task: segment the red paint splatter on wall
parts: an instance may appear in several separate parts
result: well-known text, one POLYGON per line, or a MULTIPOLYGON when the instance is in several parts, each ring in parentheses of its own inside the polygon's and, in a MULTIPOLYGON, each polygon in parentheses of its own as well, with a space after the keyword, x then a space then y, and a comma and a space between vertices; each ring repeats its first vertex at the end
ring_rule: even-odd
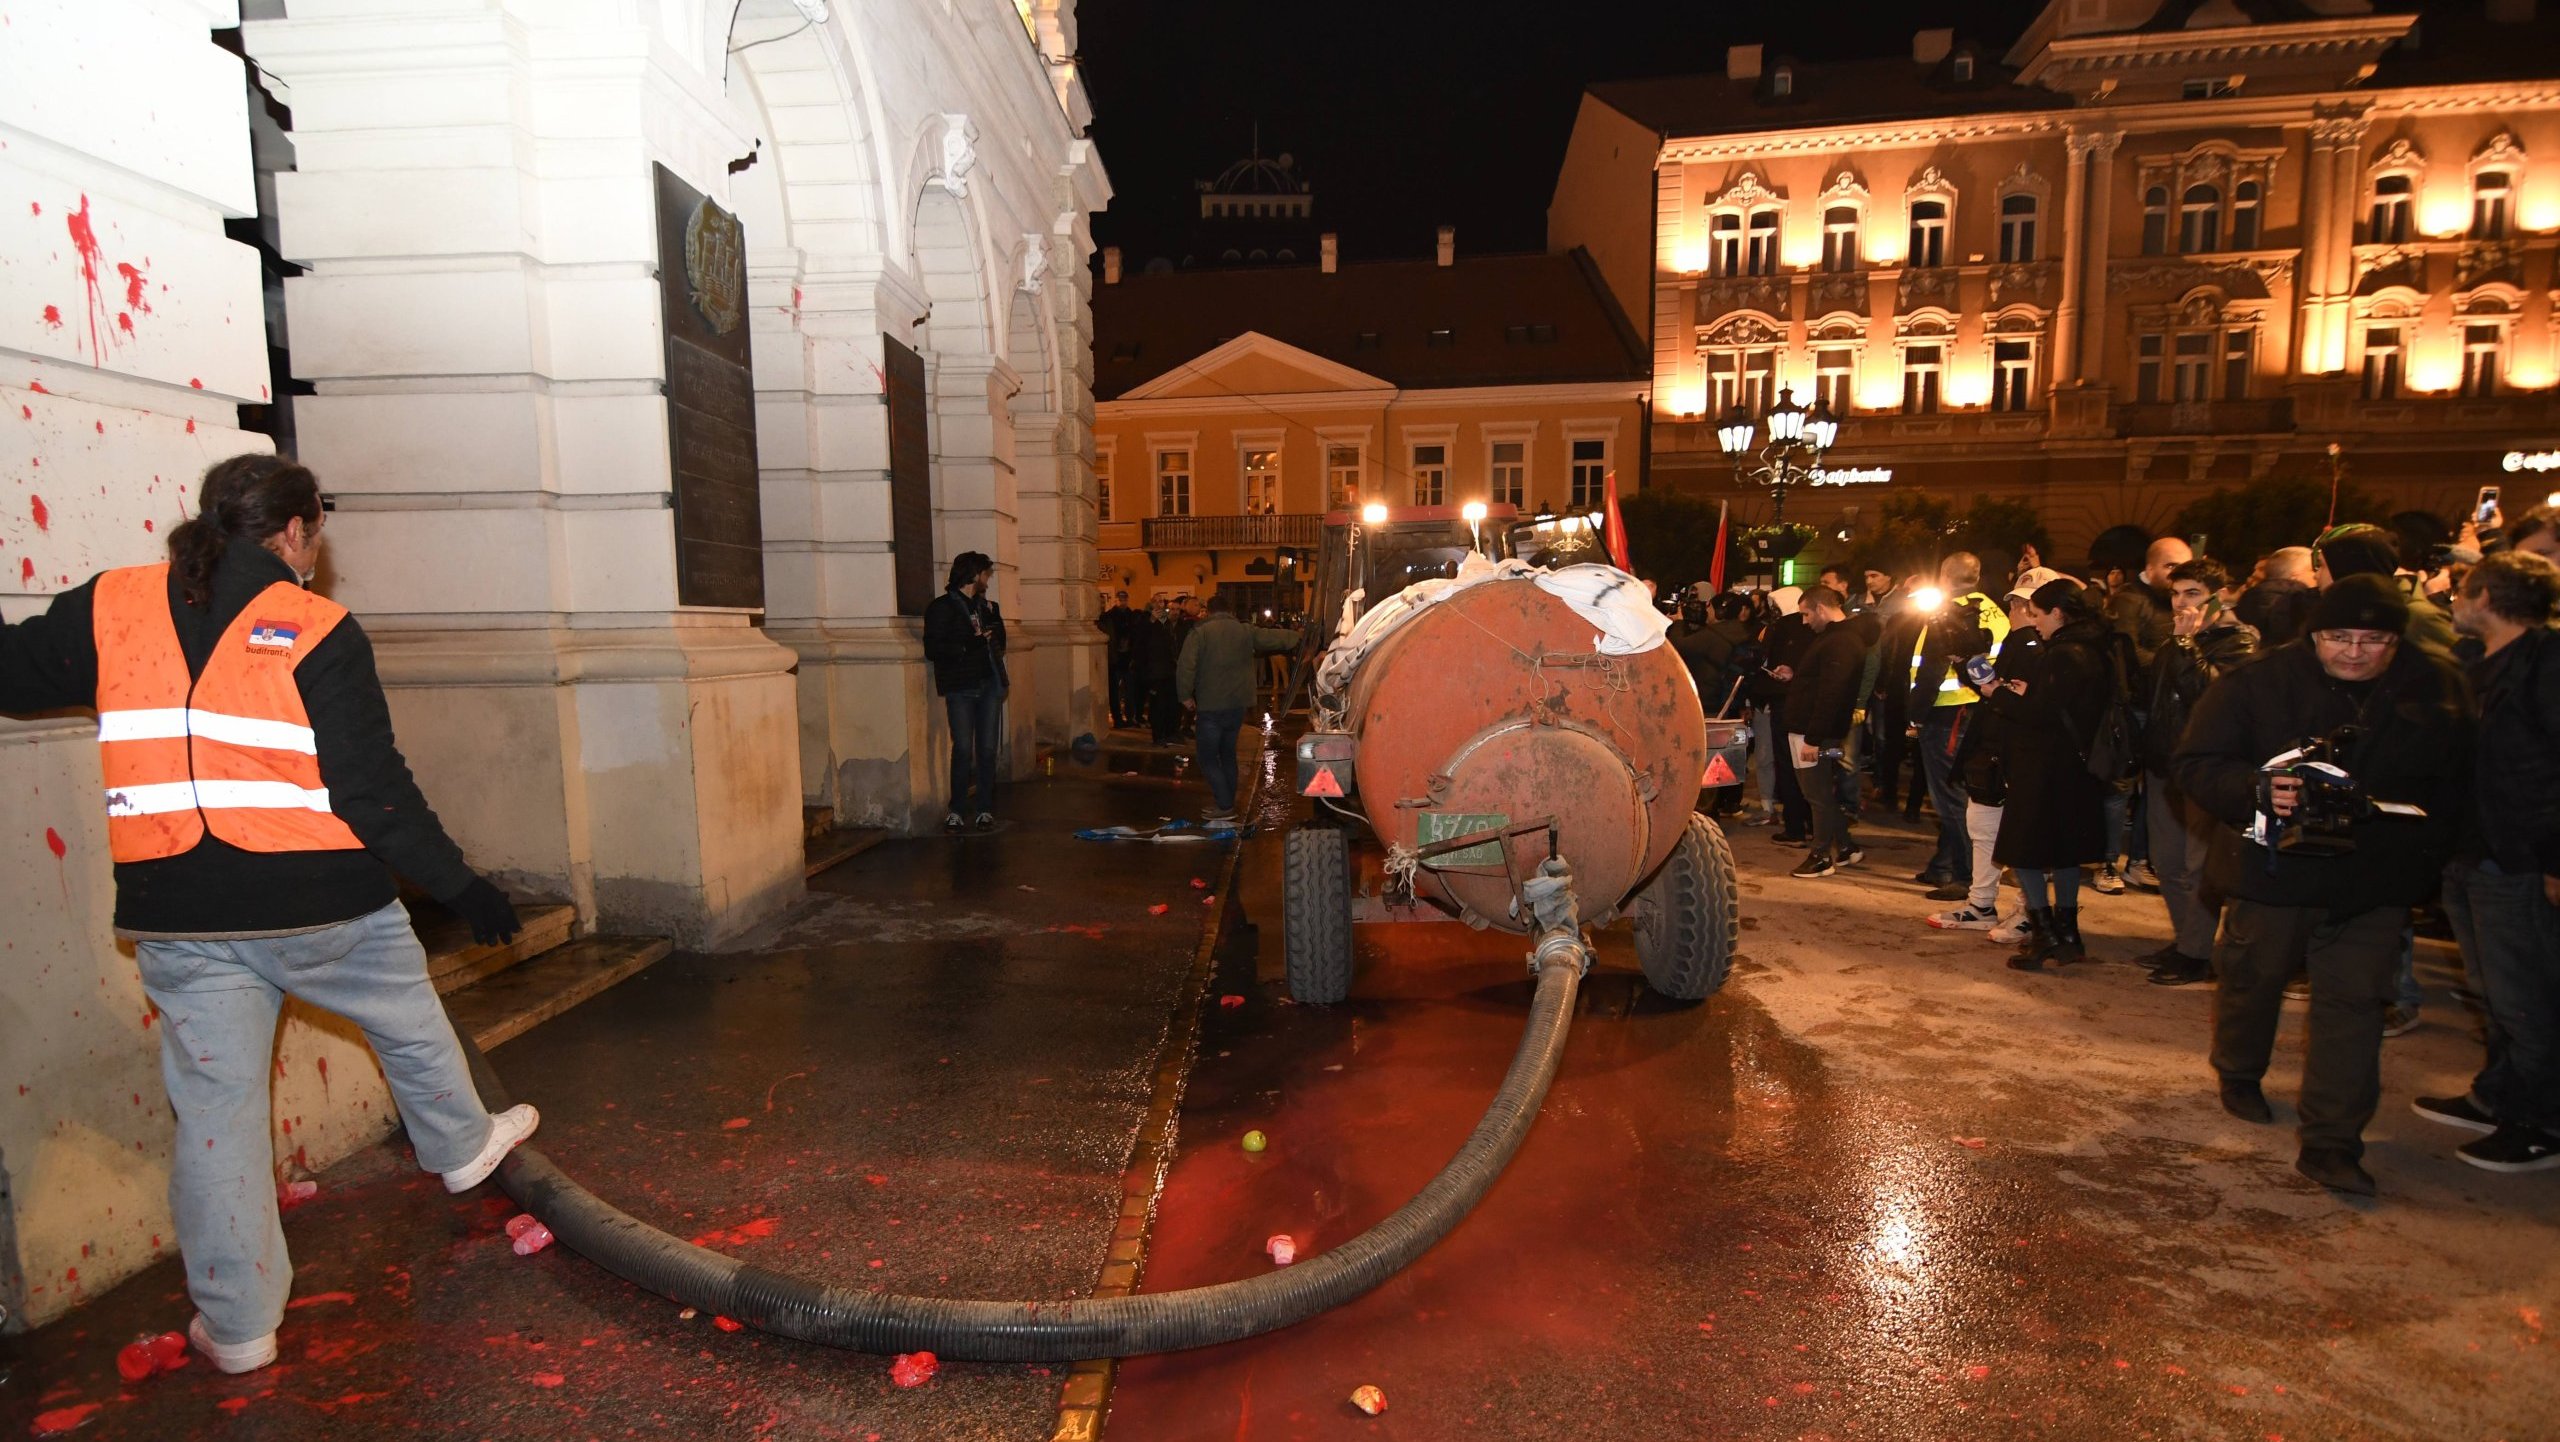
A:
POLYGON ((50 512, 41 496, 30 496, 31 518, 40 532, 49 530, 50 512))
POLYGON ((59 307, 53 304, 47 304, 42 310, 42 320, 50 328, 60 328, 63 323, 59 307))
POLYGON ((47 827, 45 833, 47 846, 59 861, 67 856, 67 845, 54 828, 47 827))
POLYGON ((40 216, 42 212, 40 203, 30 201, 30 214, 33 216, 40 216))
POLYGON ((145 297, 147 277, 143 271, 128 263, 119 262, 115 268, 124 281, 126 304, 129 310, 149 314, 152 308, 145 297))
POLYGON ((34 392, 40 394, 51 394, 40 382, 29 381, 29 389, 34 392))
POLYGON ((189 384, 191 388, 200 390, 204 389, 204 384, 200 378, 194 378, 190 377, 189 384))
POLYGON ((99 331, 99 322, 106 309, 100 280, 101 248, 91 221, 89 198, 83 193, 78 211, 68 217, 66 222, 70 239, 78 252, 87 299, 91 352, 93 359, 104 360, 99 331))
POLYGON ((196 433, 196 422, 192 419, 188 419, 185 423, 185 432, 191 435, 196 433))
POLYGON ((118 312, 116 319, 119 330, 128 335, 132 335, 135 331, 130 313, 118 312))
POLYGON ((21 573, 22 585, 31 584, 35 581, 35 572, 33 563, 31 558, 22 557, 21 564, 21 573))
POLYGON ((143 523, 143 528, 148 533, 156 533, 156 524, 154 520, 146 518, 143 523))

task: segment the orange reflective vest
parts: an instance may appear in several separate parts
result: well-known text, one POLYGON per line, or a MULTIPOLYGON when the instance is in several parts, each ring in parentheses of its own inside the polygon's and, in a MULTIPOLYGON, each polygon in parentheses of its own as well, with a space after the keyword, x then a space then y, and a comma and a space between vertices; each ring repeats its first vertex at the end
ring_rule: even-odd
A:
POLYGON ((96 702, 111 854, 118 863, 166 858, 191 850, 207 832, 234 846, 256 852, 360 849, 364 845, 333 812, 318 766, 315 739, 293 674, 301 661, 349 612, 292 583, 278 582, 259 594, 222 634, 201 675, 191 677, 172 616, 167 564, 107 570, 94 586, 94 628, 99 674, 96 702))

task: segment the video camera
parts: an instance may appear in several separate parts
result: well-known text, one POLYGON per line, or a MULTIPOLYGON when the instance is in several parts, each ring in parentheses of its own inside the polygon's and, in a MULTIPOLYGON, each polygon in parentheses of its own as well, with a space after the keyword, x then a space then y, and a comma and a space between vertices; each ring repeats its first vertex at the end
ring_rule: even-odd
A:
POLYGON ((2362 729, 2345 725, 2323 737, 2309 740, 2271 759, 2260 769, 2257 780, 2257 822, 2252 835, 2275 856, 2329 857, 2350 854, 2355 849, 2354 828, 2375 811, 2361 784, 2343 767, 2344 758, 2362 741, 2362 729), (2285 779, 2298 783, 2291 815, 2277 816, 2274 804, 2275 784, 2285 779))

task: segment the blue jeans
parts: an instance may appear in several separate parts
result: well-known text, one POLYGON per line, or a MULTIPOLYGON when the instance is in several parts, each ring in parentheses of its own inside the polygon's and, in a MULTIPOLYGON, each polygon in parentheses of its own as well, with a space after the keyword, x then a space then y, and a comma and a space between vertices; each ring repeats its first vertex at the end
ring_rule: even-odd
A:
POLYGON ((2560 912, 2545 895, 2542 876, 2509 874, 2490 862, 2473 865, 2455 862, 2444 871, 2443 904, 2459 942, 2470 986, 2483 997, 2487 1011, 2486 1062, 2471 1085, 2472 1098, 2501 1122, 2560 1133, 2560 912))
POLYGON ((1957 882, 1970 883, 1972 872, 1971 848, 1965 820, 1967 801, 1955 755, 1970 707, 1952 706, 1931 708, 1922 722, 1919 740, 1931 802, 1937 817, 1938 843, 1925 870, 1928 875, 1948 877, 1957 882))
POLYGON ((1245 713, 1243 708, 1201 710, 1196 713, 1196 742, 1198 762, 1203 777, 1210 787, 1214 809, 1220 813, 1231 813, 1235 806, 1239 782, 1236 748, 1245 713))
POLYGON ((951 742, 948 810, 965 818, 975 813, 992 813, 1005 693, 990 684, 944 695, 951 742), (973 775, 977 799, 974 806, 968 804, 973 775))
POLYGON ((2109 790, 2104 802, 2105 856, 2094 859, 2105 865, 2113 865, 2118 857, 2128 855, 2129 836, 2132 811, 2132 794, 2118 786, 2109 790))
POLYGON ((472 1161, 489 1139, 491 1120, 474 1087, 450 1021, 427 975, 427 957, 397 901, 369 915, 313 932, 271 938, 137 941, 136 954, 144 989, 162 1016, 162 1073, 177 1121, 169 1195, 191 1296, 217 1343, 249 1343, 278 1329, 293 1277, 279 1220, 270 1127, 270 1088, 278 1016, 287 994, 344 1017, 361 1028, 379 1061, 423 1170, 452 1171, 472 1161))

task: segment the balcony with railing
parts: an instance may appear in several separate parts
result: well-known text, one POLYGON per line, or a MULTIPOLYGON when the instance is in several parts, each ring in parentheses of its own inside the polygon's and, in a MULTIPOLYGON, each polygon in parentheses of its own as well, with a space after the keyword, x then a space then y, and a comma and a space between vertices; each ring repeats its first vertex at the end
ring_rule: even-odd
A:
POLYGON ((2113 408, 2114 431, 2120 438, 2195 435, 2250 435, 2284 433, 2295 430, 2294 402, 2288 397, 2120 403, 2113 408))
POLYGON ((1242 515, 1172 516, 1148 518, 1140 522, 1140 546, 1150 553, 1181 551, 1269 550, 1281 547, 1314 547, 1321 539, 1323 520, 1321 513, 1267 513, 1242 515))

